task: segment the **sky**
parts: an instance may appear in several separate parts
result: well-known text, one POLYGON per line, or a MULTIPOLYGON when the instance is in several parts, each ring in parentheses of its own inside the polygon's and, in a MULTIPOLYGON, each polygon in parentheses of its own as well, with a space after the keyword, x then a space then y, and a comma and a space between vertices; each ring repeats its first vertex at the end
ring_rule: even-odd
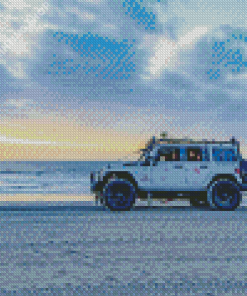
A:
POLYGON ((212 1, 186 0, 58 0, 4 0, 0 5, 0 160, 116 160, 127 156, 138 157, 132 153, 142 147, 151 136, 159 136, 161 132, 166 131, 169 138, 180 138, 228 140, 233 136, 241 142, 241 154, 247 159, 247 124, 246 117, 247 105, 245 96, 247 87, 247 22, 246 18, 247 8, 245 1, 216 0, 212 1))

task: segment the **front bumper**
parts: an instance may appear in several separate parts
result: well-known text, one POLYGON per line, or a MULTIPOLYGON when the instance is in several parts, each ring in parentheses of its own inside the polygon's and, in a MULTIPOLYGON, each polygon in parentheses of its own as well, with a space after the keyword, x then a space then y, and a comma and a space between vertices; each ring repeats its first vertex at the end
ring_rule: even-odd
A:
POLYGON ((97 179, 97 175, 93 172, 91 172, 90 175, 90 189, 92 193, 99 191, 102 191, 103 183, 102 181, 98 181, 97 179))

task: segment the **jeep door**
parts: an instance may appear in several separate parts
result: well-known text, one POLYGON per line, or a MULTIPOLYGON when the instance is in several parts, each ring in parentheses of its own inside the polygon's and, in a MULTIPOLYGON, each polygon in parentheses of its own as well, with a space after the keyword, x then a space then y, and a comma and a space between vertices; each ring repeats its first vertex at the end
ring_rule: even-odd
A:
POLYGON ((206 190, 205 186, 207 185, 208 181, 210 178, 211 164, 209 160, 210 154, 209 147, 192 146, 190 147, 186 147, 185 150, 185 154, 187 158, 185 162, 185 185, 188 191, 197 191, 206 190))
POLYGON ((154 166, 151 167, 151 186, 154 191, 172 191, 183 190, 185 185, 184 168, 180 160, 180 148, 175 146, 166 146, 162 147, 162 145, 157 151, 155 158, 154 166))

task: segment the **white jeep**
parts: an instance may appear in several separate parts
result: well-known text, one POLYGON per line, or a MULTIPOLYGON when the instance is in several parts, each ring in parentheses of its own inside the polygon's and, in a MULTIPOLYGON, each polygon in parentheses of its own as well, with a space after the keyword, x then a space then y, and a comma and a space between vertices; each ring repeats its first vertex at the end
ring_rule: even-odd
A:
POLYGON ((110 164, 99 172, 91 172, 91 190, 96 196, 96 200, 100 200, 103 205, 112 210, 130 210, 135 202, 136 198, 145 199, 149 201, 153 198, 176 197, 190 199, 192 206, 207 205, 213 209, 226 210, 234 210, 239 206, 242 199, 241 189, 242 187, 242 179, 240 165, 242 158, 240 151, 240 143, 233 138, 229 141, 206 141, 208 140, 197 141, 186 139, 163 139, 157 140, 153 137, 153 142, 143 150, 138 161, 126 162, 120 162, 114 166, 110 164))

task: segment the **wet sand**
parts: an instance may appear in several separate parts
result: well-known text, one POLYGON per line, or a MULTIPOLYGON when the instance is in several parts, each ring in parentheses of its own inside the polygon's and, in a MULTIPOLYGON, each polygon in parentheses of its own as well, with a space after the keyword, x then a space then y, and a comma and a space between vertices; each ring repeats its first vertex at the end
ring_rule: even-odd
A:
MULTIPOLYGON (((144 296, 157 295, 186 296, 192 295, 231 296, 247 295, 247 259, 246 216, 247 208, 243 206, 234 212, 213 211, 183 206, 169 206, 170 202, 168 206, 148 208, 141 207, 129 212, 114 212, 104 211, 102 207, 88 206, 81 207, 79 211, 69 211, 62 207, 58 210, 49 212, 45 211, 19 211, 0 211, 0 236, 1 246, 0 259, 1 263, 0 276, 0 295, 15 295, 20 296, 43 295, 105 295, 140 295, 144 296)), ((91 201, 80 201, 85 204, 91 201)))
MULTIPOLYGON (((81 194, 83 195, 75 194, 0 194, 0 207, 11 206, 21 207, 26 206, 87 206, 95 206, 95 199, 94 195, 89 195, 81 194)), ((172 201, 158 200, 154 200, 151 205, 157 207, 162 207, 177 206, 186 207, 190 206, 189 200, 177 199, 172 201)), ((242 202, 240 206, 247 206, 247 196, 246 192, 243 192, 243 198, 242 202)), ((137 200, 135 204, 136 207, 141 206, 147 206, 147 201, 143 201, 137 200)))

